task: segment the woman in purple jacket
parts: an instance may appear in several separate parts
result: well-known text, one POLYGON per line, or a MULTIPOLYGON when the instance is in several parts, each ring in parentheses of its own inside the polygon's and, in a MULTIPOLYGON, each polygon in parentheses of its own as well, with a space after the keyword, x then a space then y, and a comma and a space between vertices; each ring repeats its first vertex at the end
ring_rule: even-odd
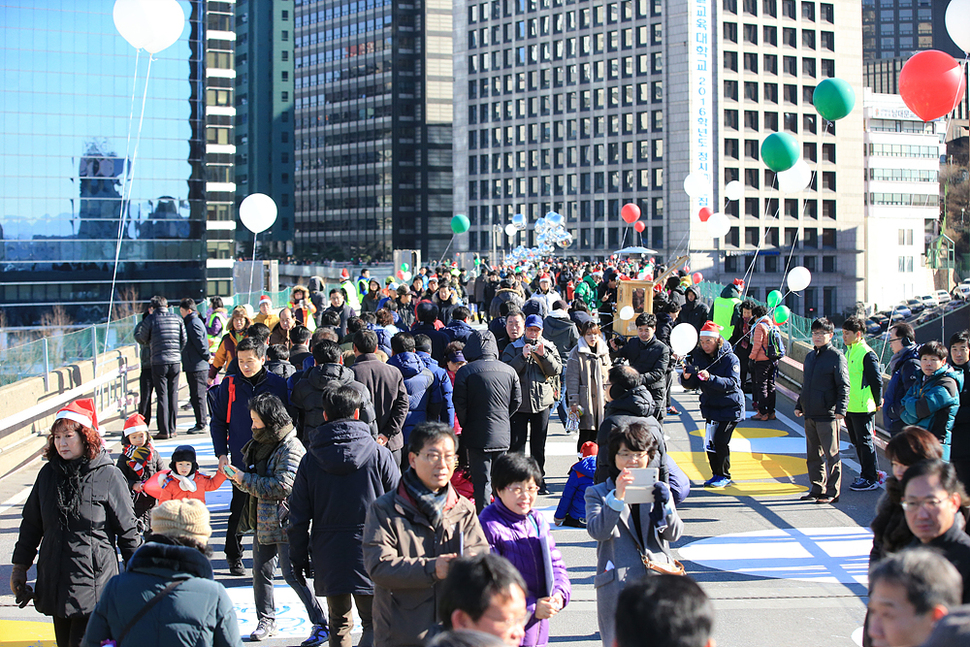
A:
POLYGON ((527 584, 526 604, 530 614, 521 646, 546 646, 549 641, 548 619, 560 612, 569 603, 571 588, 565 565, 552 537, 548 523, 541 514, 533 510, 542 476, 535 460, 518 453, 508 453, 497 459, 493 467, 493 484, 497 499, 481 512, 480 521, 492 551, 506 558, 514 564, 527 584))

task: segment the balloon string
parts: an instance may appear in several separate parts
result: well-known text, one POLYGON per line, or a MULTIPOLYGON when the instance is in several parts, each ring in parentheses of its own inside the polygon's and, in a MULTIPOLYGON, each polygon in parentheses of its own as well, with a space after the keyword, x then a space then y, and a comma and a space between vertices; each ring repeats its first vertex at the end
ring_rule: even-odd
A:
MULTIPOLYGON (((753 274, 754 268, 758 257, 765 242, 765 238, 759 236, 759 244, 756 250, 754 257, 746 270, 742 280, 744 287, 742 293, 742 300, 744 299, 747 293, 749 285, 748 279, 749 273, 753 274)), ((762 217, 763 222, 767 220, 768 210, 770 203, 770 199, 766 199, 764 213, 762 217)), ((777 173, 774 176, 771 188, 778 188, 777 173)))
POLYGON ((252 257, 251 270, 250 293, 249 301, 252 301, 252 295, 254 291, 253 286, 254 286, 256 267, 256 258, 257 240, 258 234, 254 231, 253 259, 252 257))
MULTIPOLYGON (((437 264, 440 266, 444 258, 447 254, 455 238, 456 234, 453 235, 440 258, 437 264)), ((494 234, 494 230, 492 233, 494 234)))
MULTIPOLYGON (((131 131, 140 50, 136 50, 135 69, 132 84, 132 93, 125 153, 125 166, 128 170, 123 174, 127 182, 122 181, 122 200, 111 285, 110 287, 103 354, 107 354, 108 350, 111 321, 120 257, 120 253, 124 232, 124 226, 130 210, 131 188, 134 181, 134 172, 143 124, 152 61, 153 57, 149 55, 139 121, 130 165, 128 165, 127 155, 130 147, 131 131)), ((104 385, 99 385, 97 397, 99 397, 104 385)), ((95 374, 97 377, 97 366, 95 366, 95 374)), ((95 348, 98 343, 95 337, 95 348)))

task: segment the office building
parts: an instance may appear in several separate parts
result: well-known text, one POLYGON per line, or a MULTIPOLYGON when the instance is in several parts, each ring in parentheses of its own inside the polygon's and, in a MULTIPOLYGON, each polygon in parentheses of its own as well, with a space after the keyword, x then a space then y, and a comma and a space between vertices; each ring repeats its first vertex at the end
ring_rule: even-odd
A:
POLYGON ((455 197, 455 211, 467 213, 472 224, 467 243, 472 250, 488 252, 496 226, 504 227, 515 213, 525 214, 531 226, 508 241, 503 233, 499 247, 536 244, 531 225, 548 211, 561 212, 577 243, 560 253, 597 259, 636 241, 671 259, 689 252, 692 267, 721 282, 748 274, 749 294, 761 299, 781 285, 788 263, 809 267, 815 278, 803 295, 792 295, 787 303, 799 314, 839 313, 863 295, 859 233, 863 224, 862 117, 859 109, 835 124, 823 124, 812 104, 813 89, 823 78, 839 76, 862 95, 861 18, 859 3, 782 0, 630 0, 589 5, 567 0, 499 0, 456 7, 455 197), (760 158, 760 145, 771 132, 786 132, 797 138, 815 179, 805 192, 783 196, 760 158), (696 215, 703 205, 728 214, 732 229, 723 239, 714 240, 696 215), (712 194, 690 200, 683 189, 684 178, 691 172, 706 174, 712 182, 712 194), (641 237, 619 218, 623 203, 638 203, 646 229, 641 237), (734 203, 724 199, 724 186, 735 179, 745 184, 744 198, 734 203))
MULTIPOLYGON (((244 0, 236 3, 235 82, 236 128, 235 132, 236 192, 237 204, 250 194, 263 193, 273 198, 278 208, 277 222, 257 237, 262 257, 280 257, 293 253, 294 227, 294 2, 290 0, 261 1, 257 0, 244 0)), ((250 257, 253 252, 253 235, 240 222, 236 232, 240 255, 250 257)))
POLYGON ((206 224, 206 296, 229 296, 233 294, 233 267, 236 255, 235 244, 236 221, 234 164, 236 151, 233 134, 236 111, 234 100, 236 73, 233 66, 234 32, 234 1, 205 0, 206 22, 205 112, 206 224))
POLYGON ((341 259, 360 256, 389 259, 392 249, 417 249, 424 258, 438 258, 451 240, 452 195, 452 4, 446 0, 417 0, 393 4, 390 0, 360 0, 337 2, 312 2, 305 0, 295 4, 296 61, 295 244, 296 256, 341 259))
POLYGON ((42 3, 19 0, 5 4, 0 32, 3 95, 0 104, 2 163, 0 198, 0 261, 3 271, 0 305, 6 325, 36 325, 58 305, 63 306, 67 320, 76 323, 103 321, 107 315, 119 230, 121 235, 116 301, 143 301, 158 293, 172 299, 204 296, 206 214, 204 101, 205 67, 203 1, 183 2, 188 22, 178 42, 153 57, 140 141, 134 154, 149 57, 140 55, 115 31, 111 4, 72 0, 53 0, 42 3), (126 187, 131 187, 126 222, 120 226, 126 187))
POLYGON ((925 123, 908 109, 898 95, 874 93, 866 88, 863 103, 865 124, 866 196, 865 240, 861 249, 865 257, 866 293, 864 302, 888 310, 901 299, 907 299, 934 291, 933 271, 927 264, 928 245, 937 236, 940 211, 940 161, 946 150, 943 140, 946 125, 943 120, 925 123))
POLYGON ((888 59, 899 57, 907 58, 916 51, 934 49, 947 52, 961 60, 965 55, 951 40, 945 25, 945 13, 950 0, 862 0, 863 32, 863 51, 865 60, 888 59))

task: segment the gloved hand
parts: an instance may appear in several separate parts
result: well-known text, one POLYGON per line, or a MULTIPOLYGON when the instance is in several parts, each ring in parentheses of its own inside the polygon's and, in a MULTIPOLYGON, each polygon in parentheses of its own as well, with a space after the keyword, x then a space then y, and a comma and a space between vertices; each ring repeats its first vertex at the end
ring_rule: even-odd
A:
POLYGON ((33 589, 27 585, 27 572, 30 567, 26 565, 14 564, 11 575, 10 584, 11 592, 16 596, 16 601, 20 608, 24 608, 33 597, 33 589))
POLYGON ((305 562, 292 562, 291 564, 294 574, 298 580, 300 580, 304 583, 313 579, 314 575, 312 567, 309 561, 305 562))
POLYGON ((667 485, 662 482, 657 482, 653 487, 654 502, 649 515, 652 524, 660 529, 666 527, 665 518, 665 509, 670 500, 670 491, 667 485))

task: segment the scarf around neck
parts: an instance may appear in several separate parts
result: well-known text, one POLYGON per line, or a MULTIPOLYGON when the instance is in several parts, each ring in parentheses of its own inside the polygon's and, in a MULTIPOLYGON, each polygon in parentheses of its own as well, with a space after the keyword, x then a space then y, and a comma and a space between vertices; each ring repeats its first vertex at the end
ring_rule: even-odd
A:
POLYGON ((56 484, 56 493, 59 519, 64 528, 68 527, 70 520, 80 518, 81 498, 81 479, 80 472, 90 462, 85 456, 68 462, 63 459, 55 452, 50 461, 58 477, 56 484))
POLYGON ((269 427, 265 427, 253 433, 253 438, 244 445, 242 450, 247 470, 265 476, 266 468, 266 463, 279 444, 293 429, 293 425, 289 424, 281 428, 274 430, 269 427))
POLYGON ((152 462, 155 456, 153 448, 149 440, 144 446, 138 446, 131 444, 126 445, 123 449, 123 455, 125 456, 128 467, 132 469, 140 479, 148 475, 145 470, 152 462))
POLYGON ((175 471, 170 472, 170 477, 177 481, 182 491, 191 492, 197 491, 197 485, 195 481, 195 477, 196 471, 186 476, 181 475, 175 471))
POLYGON ((424 514, 436 531, 442 527, 444 519, 444 510, 448 495, 448 485, 444 487, 437 493, 431 491, 420 479, 412 467, 402 474, 402 482, 408 493, 414 500, 419 511, 424 514))

